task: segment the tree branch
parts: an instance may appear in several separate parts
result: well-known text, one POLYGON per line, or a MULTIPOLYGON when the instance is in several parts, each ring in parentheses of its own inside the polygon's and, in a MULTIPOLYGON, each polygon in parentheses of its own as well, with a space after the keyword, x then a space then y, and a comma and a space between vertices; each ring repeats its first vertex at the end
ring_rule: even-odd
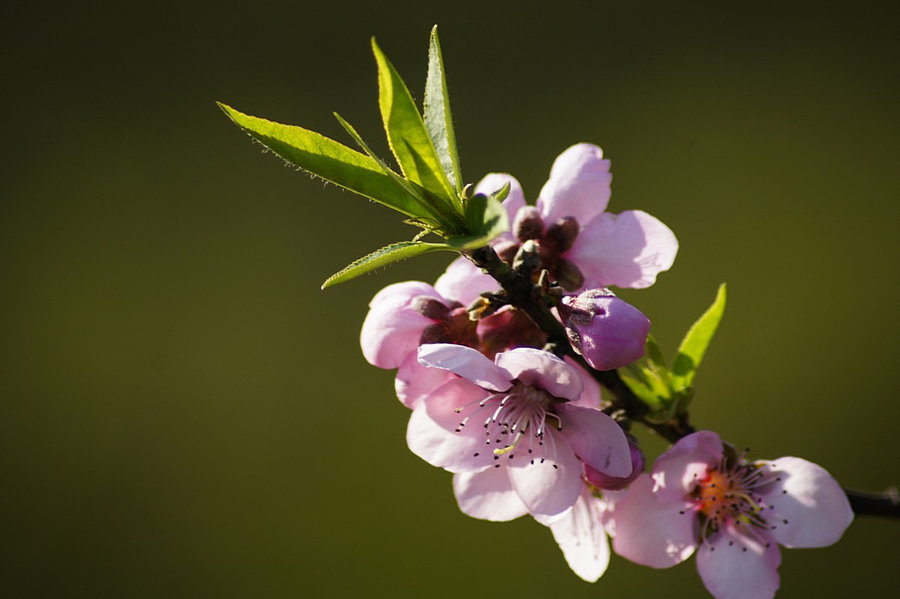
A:
POLYGON ((844 489, 847 495, 854 513, 858 516, 879 516, 893 518, 900 518, 900 496, 896 487, 892 487, 881 493, 871 493, 844 489))

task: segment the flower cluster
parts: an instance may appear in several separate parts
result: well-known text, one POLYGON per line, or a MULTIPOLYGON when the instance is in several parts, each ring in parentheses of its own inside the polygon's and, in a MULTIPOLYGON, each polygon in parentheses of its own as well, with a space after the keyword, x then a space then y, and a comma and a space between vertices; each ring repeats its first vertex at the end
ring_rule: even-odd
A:
POLYGON ((698 569, 706 587, 718 599, 763 599, 773 596, 778 584, 779 546, 814 547, 835 543, 854 517, 844 492, 823 468, 797 458, 750 462, 708 430, 684 435, 645 472, 645 457, 635 438, 628 434, 628 411, 600 397, 602 374, 631 364, 643 357, 651 322, 638 309, 615 296, 610 287, 644 288, 653 284, 658 274, 670 268, 679 247, 673 233, 659 220, 641 211, 608 214, 611 173, 599 147, 579 143, 558 156, 534 206, 527 205, 520 184, 509 175, 490 174, 474 187, 474 193, 489 195, 508 185, 510 191, 503 203, 513 228, 491 242, 497 258, 529 280, 566 333, 558 340, 506 295, 497 280, 479 269, 470 253, 454 261, 435 283, 407 282, 387 286, 373 298, 360 335, 363 354, 372 365, 396 371, 396 394, 412 412, 406 437, 411 450, 427 462, 453 473, 453 490, 461 511, 475 518, 501 522, 527 515, 548 526, 575 574, 595 582, 607 568, 611 548, 626 559, 655 568, 674 566, 696 552, 698 569), (533 263, 525 271, 520 268, 526 252, 533 263))

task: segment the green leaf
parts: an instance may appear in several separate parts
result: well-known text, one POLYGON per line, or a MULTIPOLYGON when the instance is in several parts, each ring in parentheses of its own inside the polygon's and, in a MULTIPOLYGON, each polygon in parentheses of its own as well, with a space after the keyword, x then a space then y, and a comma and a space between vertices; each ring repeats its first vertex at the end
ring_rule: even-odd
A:
POLYGON ((259 142, 285 160, 307 172, 371 199, 406 215, 417 218, 434 218, 431 210, 399 183, 396 176, 391 176, 372 158, 347 147, 318 133, 296 126, 285 125, 244 114, 222 103, 218 103, 219 107, 241 128, 259 142))
POLYGON ((401 260, 436 251, 456 251, 454 247, 441 243, 430 243, 415 241, 405 241, 388 245, 365 256, 353 262, 343 269, 328 278, 320 287, 324 289, 345 282, 373 270, 401 260))
POLYGON ((719 287, 714 302, 706 311, 690 328, 679 346, 672 370, 672 381, 675 389, 682 389, 690 386, 724 313, 726 302, 726 286, 723 282, 719 287))
POLYGON ((431 31, 429 50, 429 58, 424 100, 424 119, 426 128, 436 151, 444 172, 459 195, 462 191, 462 178, 447 88, 446 78, 438 35, 437 24, 431 31))
POLYGON ((461 204, 454 188, 449 181, 442 167, 423 120, 404 82, 373 39, 372 46, 378 67, 379 91, 379 104, 389 145, 396 158, 405 177, 427 189, 446 202, 462 214, 461 204))
POLYGON ((466 224, 471 234, 466 236, 452 237, 447 240, 448 244, 463 250, 470 250, 485 246, 499 235, 509 230, 508 215, 499 198, 505 197, 509 189, 508 182, 502 189, 488 196, 483 194, 477 194, 466 200, 465 207, 466 224))
POLYGON ((430 229, 439 232, 446 230, 453 231, 459 228, 459 219, 455 212, 448 209, 444 202, 436 198, 426 190, 405 179, 392 171, 381 159, 376 156, 355 129, 336 112, 332 113, 347 132, 369 157, 377 163, 380 168, 410 195, 414 197, 434 215, 433 223, 439 223, 438 226, 431 226, 430 229))

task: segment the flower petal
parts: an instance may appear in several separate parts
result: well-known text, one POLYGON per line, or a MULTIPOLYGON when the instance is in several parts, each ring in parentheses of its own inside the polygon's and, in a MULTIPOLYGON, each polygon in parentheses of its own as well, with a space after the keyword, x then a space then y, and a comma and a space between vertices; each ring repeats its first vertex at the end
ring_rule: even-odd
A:
POLYGON ((602 501, 594 497, 585 489, 571 508, 549 525, 552 533, 573 572, 585 581, 594 582, 600 578, 607 568, 610 557, 609 545, 602 521, 602 501))
POLYGON ((408 306, 418 297, 425 297, 444 302, 444 298, 432 287, 425 283, 414 280, 390 285, 378 292, 370 302, 370 310, 363 324, 360 336, 360 343, 364 357, 372 365, 382 368, 390 369, 399 367, 406 357, 418 347, 423 329, 434 322, 408 306))
POLYGON ((475 473, 459 473, 454 475, 453 480, 454 492, 461 511, 470 517, 497 522, 512 520, 527 514, 528 510, 513 488, 509 479, 507 469, 503 468, 490 468, 484 471, 475 473))
POLYGON ((549 178, 542 189, 537 204, 548 226, 558 219, 569 216, 574 217, 582 227, 592 219, 606 210, 610 197, 612 176, 609 171, 610 161, 602 158, 602 149, 592 144, 582 143, 570 147, 558 156, 553 164, 549 178))
POLYGON ((655 491, 667 500, 672 501, 680 499, 693 490, 696 484, 696 480, 704 475, 706 471, 718 463, 723 453, 723 445, 718 435, 711 431, 698 431, 682 438, 668 450, 659 456, 654 464, 652 476, 656 485, 655 491))
POLYGON ((787 547, 821 547, 830 545, 839 540, 853 519, 854 515, 846 495, 838 483, 824 468, 803 459, 794 457, 783 457, 769 462, 763 462, 765 468, 776 479, 765 487, 765 491, 761 493, 764 503, 772 507, 767 511, 767 522, 774 527, 771 534, 779 543, 787 547))
POLYGON ((436 368, 431 368, 421 365, 418 361, 416 352, 410 352, 405 360, 399 367, 395 380, 395 390, 399 400, 408 408, 415 409, 426 396, 445 383, 456 377, 450 372, 436 368))
POLYGON ((426 366, 450 371, 486 389, 501 391, 509 389, 513 378, 508 373, 475 349, 459 345, 439 343, 419 346, 418 357, 419 362, 426 366))
POLYGON ((616 553, 634 562, 655 568, 667 568, 686 560, 697 546, 699 537, 699 523, 696 514, 691 508, 691 502, 684 500, 668 501, 652 492, 652 481, 650 475, 642 474, 630 486, 627 492, 616 501, 613 517, 615 524, 613 547, 616 553))
POLYGON ((416 296, 424 296, 431 297, 440 301, 445 301, 441 294, 435 288, 428 284, 420 281, 406 281, 388 285, 375 294, 369 304, 370 308, 380 304, 390 305, 397 308, 409 304, 416 296))
POLYGON ((452 472, 473 472, 483 470, 494 462, 491 447, 486 448, 481 426, 460 427, 460 423, 474 410, 479 409, 479 402, 487 396, 488 392, 466 380, 455 378, 437 389, 422 401, 412 414, 407 428, 407 442, 411 451, 429 463, 452 472))
POLYGON ((670 268, 674 261, 678 247, 678 242, 671 230, 659 220, 643 211, 625 211, 618 215, 605 213, 586 223, 571 249, 563 257, 575 263, 584 276, 583 288, 614 286, 636 288, 647 288, 655 282, 657 274, 670 268))
POLYGON ((495 279, 484 273, 470 261, 462 256, 453 261, 435 283, 435 288, 440 294, 449 299, 455 300, 466 306, 472 303, 482 292, 495 293, 500 291, 500 286, 495 279))
POLYGON ((700 546, 697 552, 697 567, 704 584, 709 592, 717 599, 771 599, 781 584, 777 570, 781 560, 780 551, 776 543, 765 543, 738 533, 730 528, 722 530, 700 546))
POLYGON ((632 472, 631 451, 625 434, 621 427, 607 415, 597 410, 564 404, 557 406, 556 412, 560 419, 561 427, 560 434, 566 438, 577 456, 589 466, 611 477, 628 477, 632 472))
POLYGON ((519 379, 522 383, 542 388, 557 397, 572 400, 578 399, 583 389, 581 378, 577 372, 563 360, 548 352, 532 348, 516 348, 506 352, 498 353, 495 358, 495 363, 510 374, 510 380, 519 379))
MULTIPOLYGON (((506 208, 510 225, 511 227, 519 210, 526 205, 524 194, 521 186, 515 177, 505 173, 489 173, 474 188, 474 193, 479 193, 489 195, 501 189, 508 183, 511 185, 507 197, 503 200, 502 205, 506 208)), ((498 239, 506 239, 513 240, 514 238, 510 231, 498 237, 498 239)))
POLYGON ((581 366, 570 357, 566 356, 563 358, 567 364, 576 370, 583 385, 583 390, 579 398, 570 402, 570 405, 575 405, 587 408, 600 409, 602 402, 602 392, 599 383, 581 366))
POLYGON ((532 514, 551 516, 561 513, 571 507, 583 489, 584 484, 581 477, 582 469, 581 463, 575 455, 565 438, 548 429, 541 444, 532 435, 521 441, 513 453, 508 454, 507 466, 513 487, 532 514))

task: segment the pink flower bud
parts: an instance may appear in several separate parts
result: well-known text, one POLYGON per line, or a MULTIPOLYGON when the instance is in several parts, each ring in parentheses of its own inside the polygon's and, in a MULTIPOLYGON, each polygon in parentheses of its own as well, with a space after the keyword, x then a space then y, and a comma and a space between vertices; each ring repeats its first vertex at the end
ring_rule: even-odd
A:
POLYGON ((611 370, 630 364, 644 355, 644 348, 650 327, 650 321, 642 312, 614 295, 608 289, 592 289, 583 292, 577 296, 564 296, 559 309, 573 348, 580 353, 591 366, 598 370, 611 370))
POLYGON ((628 442, 631 458, 633 470, 631 475, 624 477, 613 477, 605 474, 593 468, 589 465, 585 464, 585 477, 590 484, 600 489, 609 490, 621 490, 627 486, 644 471, 645 462, 645 458, 643 453, 639 447, 636 439, 628 435, 628 442))

